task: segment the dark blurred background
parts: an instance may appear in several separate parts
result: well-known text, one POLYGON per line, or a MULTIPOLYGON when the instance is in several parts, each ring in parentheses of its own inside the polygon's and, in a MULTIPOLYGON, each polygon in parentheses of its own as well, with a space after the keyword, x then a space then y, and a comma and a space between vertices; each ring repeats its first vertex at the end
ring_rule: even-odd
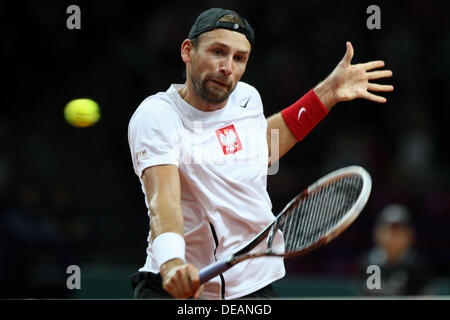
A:
POLYGON ((168 1, 155 2, 105 1, 42 1, 0 2, 3 78, 0 117, 0 297, 77 298, 132 298, 128 277, 144 264, 148 221, 143 195, 132 167, 127 138, 129 118, 143 99, 159 91, 166 91, 171 83, 182 83, 184 66, 180 56, 180 47, 197 15, 209 7, 223 7, 236 10, 252 24, 256 32, 256 42, 243 80, 259 89, 268 116, 291 104, 328 75, 345 54, 345 41, 351 41, 355 50, 353 63, 382 59, 394 73, 393 78, 381 82, 395 85, 395 91, 386 95, 388 103, 378 104, 360 100, 338 104, 316 129, 281 160, 279 173, 267 179, 275 213, 300 190, 332 170, 354 164, 366 167, 373 179, 372 193, 365 211, 348 230, 332 243, 303 257, 286 262, 287 277, 276 285, 287 296, 327 296, 357 295, 361 279, 360 256, 374 245, 372 234, 375 217, 389 203, 400 203, 410 208, 416 228, 416 247, 430 264, 431 294, 450 294, 450 162, 447 134, 450 115, 450 30, 448 1, 236 1, 168 1), (90 98, 98 102, 102 111, 100 123, 88 128, 74 128, 64 120, 63 109, 74 98, 90 98), (73 264, 80 265, 82 274, 82 290, 68 290, 66 268, 73 264), (73 3, 81 8, 81 30, 68 30, 66 8, 73 3), (368 5, 377 4, 381 10, 381 30, 369 30, 366 25, 368 5))

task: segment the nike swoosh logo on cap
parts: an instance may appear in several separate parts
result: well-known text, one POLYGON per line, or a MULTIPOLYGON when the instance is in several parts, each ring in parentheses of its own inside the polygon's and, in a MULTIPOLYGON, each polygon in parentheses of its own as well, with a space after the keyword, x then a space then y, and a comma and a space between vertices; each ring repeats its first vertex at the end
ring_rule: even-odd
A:
POLYGON ((303 111, 307 111, 306 110, 303 106, 299 111, 298 116, 298 120, 299 120, 301 115, 303 111))
POLYGON ((246 108, 247 105, 251 97, 250 96, 244 105, 240 105, 240 107, 245 108, 246 108))

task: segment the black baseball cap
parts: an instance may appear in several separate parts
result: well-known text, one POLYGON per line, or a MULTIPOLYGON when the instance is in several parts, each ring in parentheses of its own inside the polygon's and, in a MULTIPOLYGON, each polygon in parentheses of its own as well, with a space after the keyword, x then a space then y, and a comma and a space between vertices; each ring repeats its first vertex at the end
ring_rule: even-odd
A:
POLYGON ((202 34, 202 33, 210 31, 217 28, 222 28, 238 32, 244 34, 249 41, 252 47, 254 43, 254 31, 250 24, 242 17, 235 11, 219 8, 212 8, 202 12, 199 16, 198 16, 191 29, 188 38, 191 40, 202 34), (235 14, 239 16, 244 22, 244 27, 234 22, 220 21, 222 17, 231 14, 235 14))

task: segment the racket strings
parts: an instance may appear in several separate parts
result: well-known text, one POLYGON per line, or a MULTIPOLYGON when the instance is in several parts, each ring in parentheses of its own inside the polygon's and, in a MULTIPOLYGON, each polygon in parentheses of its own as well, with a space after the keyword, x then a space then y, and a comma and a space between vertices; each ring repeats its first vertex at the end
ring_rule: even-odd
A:
POLYGON ((279 222, 279 228, 282 230, 285 244, 285 254, 293 253, 308 247, 316 242, 330 231, 334 229, 345 214, 347 213, 357 200, 362 189, 363 181, 360 176, 354 175, 337 180, 331 184, 321 187, 315 192, 304 197, 293 203, 279 222))

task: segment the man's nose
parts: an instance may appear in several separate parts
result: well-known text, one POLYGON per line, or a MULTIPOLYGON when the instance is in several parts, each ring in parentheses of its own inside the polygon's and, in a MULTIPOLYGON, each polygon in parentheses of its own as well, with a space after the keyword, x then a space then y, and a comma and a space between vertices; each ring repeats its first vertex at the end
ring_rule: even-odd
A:
POLYGON ((232 73, 232 57, 226 57, 228 58, 224 59, 220 67, 220 72, 227 76, 231 75, 232 73))

